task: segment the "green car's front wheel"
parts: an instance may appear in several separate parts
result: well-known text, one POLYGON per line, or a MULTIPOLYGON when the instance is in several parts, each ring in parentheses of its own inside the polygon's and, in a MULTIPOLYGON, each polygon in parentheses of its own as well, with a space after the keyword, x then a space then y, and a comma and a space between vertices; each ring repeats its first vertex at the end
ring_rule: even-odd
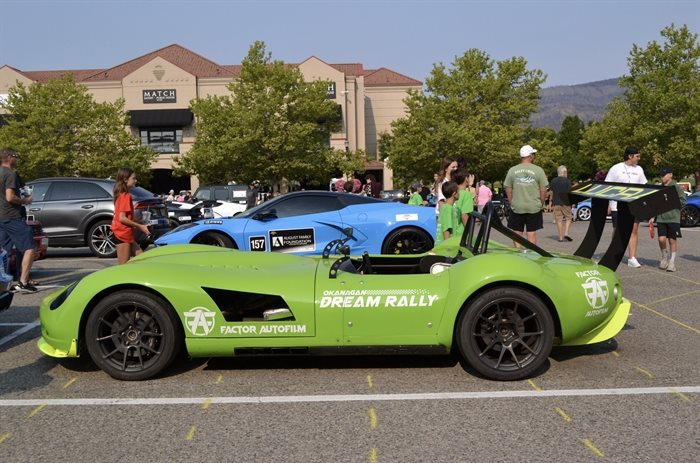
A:
POLYGON ((116 379, 127 380, 142 380, 155 376, 167 367, 180 351, 182 344, 182 335, 175 314, 165 301, 146 292, 129 290, 114 293, 101 300, 88 317, 85 333, 86 347, 91 357, 98 367, 116 379))
POLYGON ((457 340, 461 353, 468 363, 487 378, 497 380, 519 380, 530 376, 543 365, 551 352, 554 328, 551 314, 543 302, 531 292, 518 287, 502 287, 489 290, 478 296, 462 313, 458 323, 457 340))

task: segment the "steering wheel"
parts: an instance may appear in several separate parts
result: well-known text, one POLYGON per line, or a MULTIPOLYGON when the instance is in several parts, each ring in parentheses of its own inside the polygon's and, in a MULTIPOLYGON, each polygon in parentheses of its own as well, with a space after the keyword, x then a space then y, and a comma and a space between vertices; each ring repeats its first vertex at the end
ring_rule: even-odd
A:
POLYGON ((369 274, 373 273, 373 271, 371 261, 368 252, 365 251, 362 256, 362 264, 359 270, 359 273, 364 274, 369 274))

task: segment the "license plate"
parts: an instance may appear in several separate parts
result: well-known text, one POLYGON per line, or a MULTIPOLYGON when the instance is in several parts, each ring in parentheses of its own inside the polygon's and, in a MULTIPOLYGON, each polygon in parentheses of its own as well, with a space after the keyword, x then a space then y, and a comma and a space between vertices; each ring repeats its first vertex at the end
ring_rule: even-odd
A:
POLYGON ((192 220, 190 216, 180 216, 179 219, 181 221, 190 221, 192 220))

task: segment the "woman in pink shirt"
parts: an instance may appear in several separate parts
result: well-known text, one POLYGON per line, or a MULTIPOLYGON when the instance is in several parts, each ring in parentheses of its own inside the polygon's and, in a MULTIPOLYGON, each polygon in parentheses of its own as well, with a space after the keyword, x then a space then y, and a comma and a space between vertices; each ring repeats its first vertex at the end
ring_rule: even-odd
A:
POLYGON ((479 183, 479 187, 477 191, 477 209, 479 213, 481 213, 485 204, 491 201, 492 196, 492 192, 490 188, 485 185, 485 181, 481 180, 479 183))

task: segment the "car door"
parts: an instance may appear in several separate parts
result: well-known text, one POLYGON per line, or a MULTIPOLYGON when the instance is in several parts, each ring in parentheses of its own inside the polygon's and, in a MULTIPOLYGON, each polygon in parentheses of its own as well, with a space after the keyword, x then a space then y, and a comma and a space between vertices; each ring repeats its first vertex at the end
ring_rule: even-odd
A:
POLYGON ((343 207, 336 197, 319 195, 305 195, 283 198, 273 203, 267 208, 260 208, 258 213, 248 219, 245 228, 242 249, 254 251, 270 251, 301 254, 320 254, 324 247, 331 241, 342 237, 342 221, 338 210, 343 207))
POLYGON ((447 298, 449 278, 448 272, 436 274, 407 274, 401 275, 383 274, 370 274, 366 275, 339 271, 336 278, 331 278, 319 270, 317 280, 316 303, 317 311, 327 317, 342 310, 343 346, 419 345, 424 346, 438 345, 437 337, 447 298))
POLYGON ((50 238, 60 238, 69 239, 83 236, 82 226, 97 209, 98 199, 111 200, 108 192, 91 182, 64 180, 60 181, 53 181, 45 196, 44 201, 35 203, 29 208, 28 213, 36 214, 37 219, 41 222, 45 232, 50 238))

